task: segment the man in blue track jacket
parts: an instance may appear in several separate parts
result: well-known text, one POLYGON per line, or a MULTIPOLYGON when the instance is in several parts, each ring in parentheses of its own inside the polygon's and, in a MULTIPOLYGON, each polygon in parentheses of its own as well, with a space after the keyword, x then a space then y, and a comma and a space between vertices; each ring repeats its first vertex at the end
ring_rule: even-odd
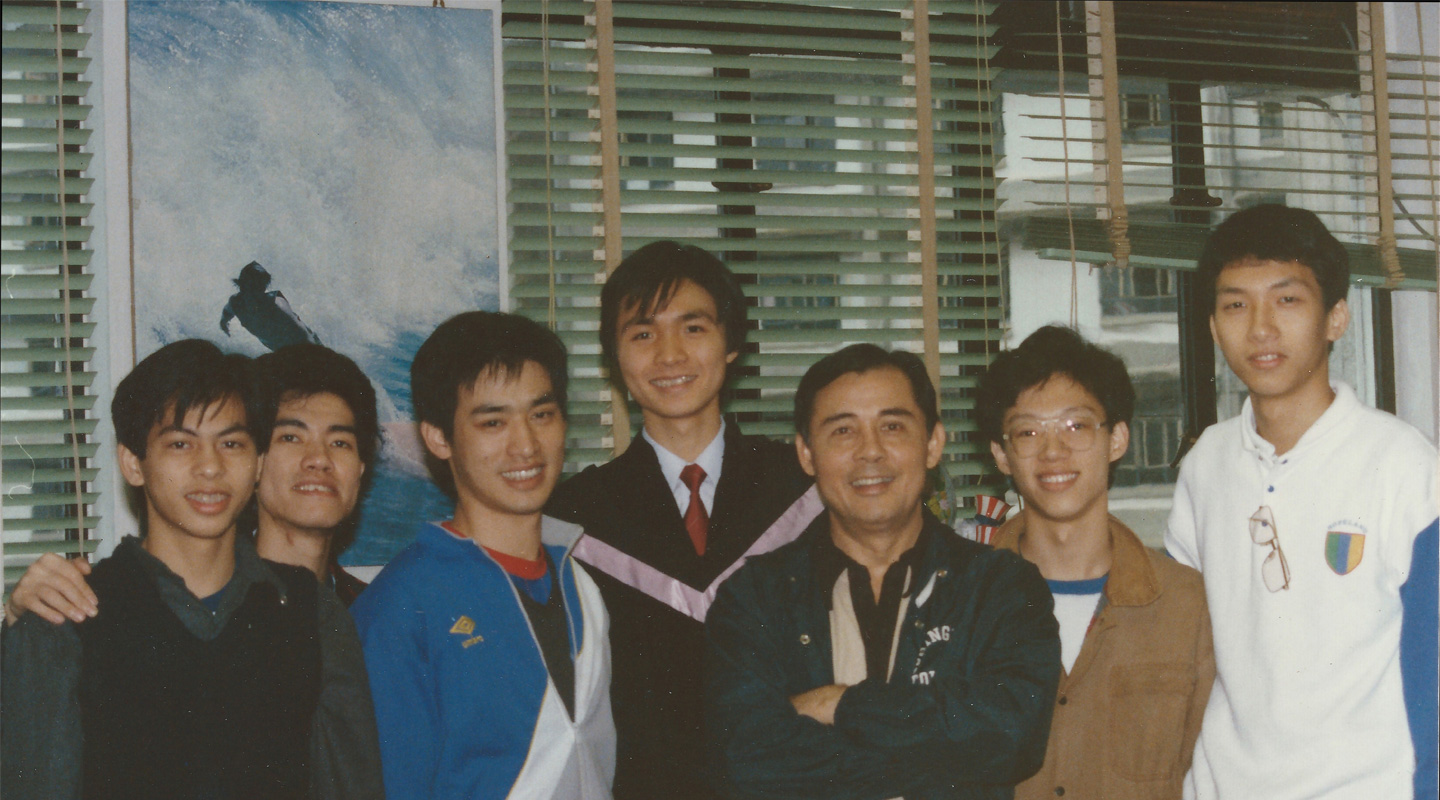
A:
POLYGON ((723 585, 707 619, 706 721, 723 794, 739 798, 1009 798, 1015 784, 1037 770, 1043 759, 1059 668, 1059 643, 1049 590, 1037 570, 1018 556, 961 539, 926 511, 922 502, 927 469, 937 466, 945 439, 931 382, 917 356, 856 344, 821 360, 802 379, 795 399, 796 448, 802 468, 814 477, 826 510, 796 542, 751 560, 723 585))
POLYGON ((606 614, 597 588, 569 553, 581 530, 541 513, 564 465, 566 358, 560 339, 538 323, 510 314, 471 311, 444 322, 419 349, 412 365, 412 399, 427 451, 446 466, 437 476, 457 500, 454 520, 423 526, 413 544, 391 561, 351 609, 360 632, 374 695, 386 792, 390 800, 525 798, 564 800, 609 800, 614 770, 614 732, 609 695, 610 663, 606 614))

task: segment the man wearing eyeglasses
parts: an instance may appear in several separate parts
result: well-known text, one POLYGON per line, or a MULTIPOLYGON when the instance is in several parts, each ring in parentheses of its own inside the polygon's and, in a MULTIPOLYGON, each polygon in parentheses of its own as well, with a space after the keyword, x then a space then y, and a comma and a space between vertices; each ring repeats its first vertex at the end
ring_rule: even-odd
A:
POLYGON ((1118 357, 1088 342, 1071 329, 1051 325, 1035 332, 1016 348, 999 355, 978 384, 975 418, 1000 470, 1012 478, 1024 509, 999 529, 992 544, 1020 554, 1037 566, 1052 592, 1061 641, 1062 672, 1043 767, 1015 789, 1017 800, 1062 796, 1109 799, 1179 797, 1215 673, 1208 614, 1201 579, 1196 571, 1144 546, 1132 531, 1108 513, 1108 490, 1114 467, 1127 450, 1135 393, 1124 364, 1118 357))
POLYGON ((1365 406, 1350 387, 1329 377, 1328 352, 1348 327, 1346 250, 1311 212, 1271 205, 1239 211, 1215 229, 1200 258, 1197 286, 1212 296, 1210 327, 1228 363, 1250 391, 1240 416, 1208 428, 1182 465, 1165 544, 1172 555, 1202 572, 1210 608, 1218 673, 1185 788, 1187 798, 1436 798, 1436 601, 1436 450, 1420 433, 1392 416, 1365 406))

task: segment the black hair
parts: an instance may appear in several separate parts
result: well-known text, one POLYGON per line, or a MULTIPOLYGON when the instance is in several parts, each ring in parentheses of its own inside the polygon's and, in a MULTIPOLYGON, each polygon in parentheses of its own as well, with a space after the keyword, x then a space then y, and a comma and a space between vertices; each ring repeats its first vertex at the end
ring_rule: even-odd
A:
POLYGON ((367 469, 377 457, 381 439, 374 386, 353 360, 323 345, 299 342, 255 358, 254 364, 265 390, 265 422, 272 427, 281 403, 326 393, 334 394, 347 404, 354 416, 358 455, 367 469))
POLYGON ((607 279, 601 293, 600 339, 603 359, 614 381, 620 382, 617 349, 621 313, 634 307, 641 316, 648 316, 665 307, 683 281, 690 281, 706 292, 715 303, 718 323, 725 333, 727 354, 739 352, 745 343, 748 313, 743 292, 733 274, 716 256, 698 247, 665 240, 650 243, 638 249, 622 261, 607 279))
MULTIPOLYGON (((975 397, 975 417, 979 433, 987 440, 1003 447, 1003 423, 1006 413, 1014 407, 1021 393, 1044 384, 1057 375, 1068 377, 1095 398, 1102 405, 1109 428, 1120 422, 1129 424, 1134 412, 1135 392, 1125 364, 1118 356, 1084 339, 1072 328, 1053 325, 1037 329, 1016 348, 999 354, 979 381, 975 397)), ((1110 478, 1112 482, 1118 465, 1118 460, 1110 464, 1110 478)))
POLYGON ((809 368, 801 379, 794 400, 794 423, 797 433, 808 442, 815 400, 819 392, 844 375, 863 373, 882 368, 898 369, 908 380, 914 400, 923 413, 927 434, 939 423, 938 403, 936 391, 922 360, 915 354, 903 351, 887 351, 873 344, 862 343, 848 346, 821 359, 809 368))
POLYGON ((1347 295, 1350 272, 1348 253, 1313 212, 1276 204, 1262 204, 1236 212, 1216 227, 1207 240, 1197 265, 1198 275, 1196 284, 1204 307, 1214 313, 1218 278, 1223 269, 1234 262, 1250 258, 1263 261, 1298 262, 1312 271, 1321 290, 1325 309, 1329 310, 1347 295))
POLYGON ((155 426, 165 424, 167 411, 176 426, 192 411, 205 409, 233 398, 240 401, 245 411, 247 427, 258 453, 263 453, 269 445, 260 392, 256 389, 251 360, 241 355, 224 353, 213 343, 198 339, 185 339, 168 344, 141 360, 117 386, 111 405, 111 415, 118 443, 141 459, 145 459, 147 438, 155 426))
POLYGON ((411 393, 416 421, 436 426, 449 440, 453 434, 454 420, 460 389, 473 385, 482 373, 493 371, 502 376, 518 376, 526 362, 534 362, 547 371, 555 398, 564 416, 567 397, 566 350, 558 336, 540 323, 518 315, 498 312, 473 311, 459 314, 443 322, 420 347, 411 365, 411 393))

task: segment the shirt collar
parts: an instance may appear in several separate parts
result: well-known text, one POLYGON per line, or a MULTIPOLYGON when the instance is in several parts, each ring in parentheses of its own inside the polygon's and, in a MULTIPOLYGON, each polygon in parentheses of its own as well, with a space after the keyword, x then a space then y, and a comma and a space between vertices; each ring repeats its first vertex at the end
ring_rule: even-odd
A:
MULTIPOLYGON (((1322 437, 1330 430, 1341 424, 1359 404, 1359 399, 1352 387, 1341 381, 1333 380, 1329 382, 1335 396, 1329 406, 1322 414, 1305 432, 1286 456, 1299 451, 1310 443, 1322 437)), ((1251 398, 1247 397, 1241 409, 1242 447, 1268 461, 1276 458, 1274 446, 1258 434, 1251 398)))
MULTIPOLYGON (((206 608, 203 613, 220 621, 227 620, 244 600, 253 583, 270 582, 283 598, 289 589, 280 577, 272 571, 258 555, 250 537, 237 533, 234 540, 235 556, 234 572, 228 582, 218 610, 212 616, 206 608)), ((120 547, 133 548, 142 567, 155 582, 163 599, 172 607, 190 607, 194 609, 204 609, 199 600, 188 590, 182 577, 146 550, 139 538, 126 536, 120 543, 120 547)))
MULTIPOLYGON (((1112 545, 1112 560, 1104 590, 1107 601, 1119 606, 1143 606, 1153 602, 1159 596, 1161 589, 1158 576, 1148 556, 1146 547, 1128 527, 1112 515, 1108 519, 1108 531, 1112 545)), ((1024 513, 1014 517, 999 528, 992 541, 994 547, 1020 553, 1019 541, 1025 530, 1024 513)))
POLYGON ((662 474, 667 484, 674 491, 683 485, 680 476, 681 471, 690 463, 700 466, 706 475, 705 482, 710 483, 717 482, 722 468, 725 442, 726 423, 722 416, 721 426, 712 440, 692 462, 687 462, 661 445, 642 427, 642 435, 655 452, 662 474))
MULTIPOLYGON (((541 539, 542 549, 553 548, 561 553, 561 557, 567 557, 584 533, 580 526, 544 514, 541 519, 541 539)), ((482 547, 477 541, 452 529, 453 520, 428 522, 420 526, 416 536, 422 536, 437 546, 452 548, 449 552, 479 553, 482 547)), ((556 558, 552 551, 551 558, 556 558)))
MULTIPOLYGON (((850 570, 852 582, 859 580, 865 587, 870 585, 869 571, 838 548, 829 534, 828 515, 822 512, 820 519, 825 521, 823 536, 818 540, 814 561, 814 569, 818 584, 824 587, 827 609, 833 600, 832 589, 843 571, 850 570)), ((928 525, 923 525, 916 542, 887 569, 887 579, 897 567, 902 573, 905 569, 914 569, 917 575, 923 554, 927 551, 931 534, 928 525)), ((915 586, 918 581, 912 579, 911 588, 915 586)))

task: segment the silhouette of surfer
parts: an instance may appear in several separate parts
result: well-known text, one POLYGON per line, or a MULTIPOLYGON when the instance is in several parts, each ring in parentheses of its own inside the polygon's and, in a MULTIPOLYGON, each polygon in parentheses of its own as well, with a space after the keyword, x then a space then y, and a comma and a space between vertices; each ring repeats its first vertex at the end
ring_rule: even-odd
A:
POLYGON ((230 297, 222 313, 220 328, 226 335, 230 335, 229 324, 232 319, 236 319, 268 348, 273 351, 290 344, 303 343, 322 344, 316 334, 301 321, 280 291, 265 291, 272 279, 266 268, 253 261, 242 268, 238 278, 233 280, 239 291, 230 297))

